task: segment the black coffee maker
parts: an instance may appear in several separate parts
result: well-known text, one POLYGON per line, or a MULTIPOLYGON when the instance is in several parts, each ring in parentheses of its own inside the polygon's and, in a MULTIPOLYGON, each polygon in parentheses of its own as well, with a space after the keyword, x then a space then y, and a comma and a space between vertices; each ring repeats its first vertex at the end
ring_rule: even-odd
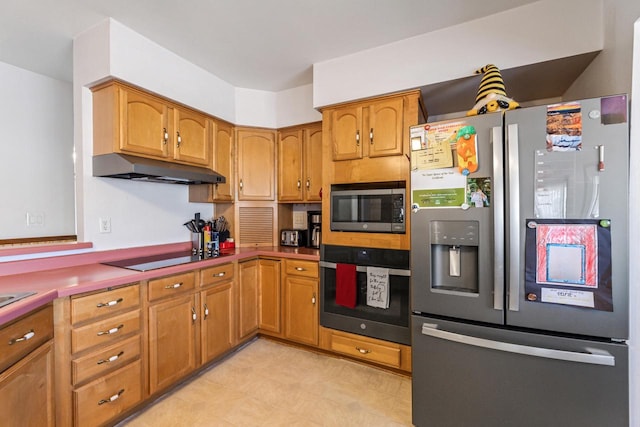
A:
POLYGON ((308 221, 308 247, 315 248, 319 248, 321 243, 321 233, 322 211, 307 211, 308 221))

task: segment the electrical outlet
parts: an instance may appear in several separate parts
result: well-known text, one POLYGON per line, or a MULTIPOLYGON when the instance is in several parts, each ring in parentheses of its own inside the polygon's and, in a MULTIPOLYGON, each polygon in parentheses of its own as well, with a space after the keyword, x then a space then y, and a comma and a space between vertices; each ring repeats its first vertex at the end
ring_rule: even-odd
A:
POLYGON ((44 226, 45 213, 41 212, 27 212, 26 215, 26 223, 27 227, 39 227, 44 226))
POLYGON ((111 231, 111 219, 108 217, 103 217, 99 218, 99 232, 102 233, 110 233, 111 231))
POLYGON ((296 229, 303 229, 307 228, 307 223, 306 225, 307 217, 306 212, 304 211, 294 211, 293 214, 293 228, 296 229))

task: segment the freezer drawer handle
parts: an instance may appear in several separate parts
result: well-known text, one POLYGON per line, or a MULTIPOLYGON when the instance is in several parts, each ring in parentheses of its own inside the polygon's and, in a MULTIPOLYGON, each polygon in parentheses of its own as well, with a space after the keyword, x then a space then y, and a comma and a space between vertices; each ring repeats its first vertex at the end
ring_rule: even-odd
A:
POLYGON ((615 366, 615 357, 603 350, 599 349, 585 348, 588 353, 575 352, 528 346, 484 339, 436 329, 437 325, 423 323, 422 330, 422 334, 433 337, 465 344, 494 350, 514 353, 538 357, 582 363, 611 366, 615 366))

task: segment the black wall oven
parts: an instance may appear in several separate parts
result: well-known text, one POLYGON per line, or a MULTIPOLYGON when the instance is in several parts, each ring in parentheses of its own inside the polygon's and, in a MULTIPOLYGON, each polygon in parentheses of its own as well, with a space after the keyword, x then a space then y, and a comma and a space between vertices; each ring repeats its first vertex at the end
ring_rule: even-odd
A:
POLYGON ((401 250, 342 246, 332 245, 321 245, 320 263, 321 291, 321 305, 320 322, 322 326, 329 328, 403 344, 410 345, 411 333, 409 325, 410 319, 410 250, 401 250), (368 282, 367 267, 376 267, 388 270, 388 308, 373 307, 367 303, 368 282), (355 285, 355 304, 353 308, 342 305, 337 300, 337 272, 338 264, 355 265, 356 274, 355 285))

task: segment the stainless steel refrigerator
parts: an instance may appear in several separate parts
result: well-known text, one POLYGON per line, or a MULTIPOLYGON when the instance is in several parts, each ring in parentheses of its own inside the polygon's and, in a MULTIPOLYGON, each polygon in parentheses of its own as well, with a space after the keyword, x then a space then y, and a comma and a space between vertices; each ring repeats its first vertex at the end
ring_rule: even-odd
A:
POLYGON ((628 422, 628 209, 629 132, 627 97, 623 95, 532 107, 411 127, 412 206, 411 223, 411 289, 413 368, 413 423, 417 426, 626 426, 628 422))

